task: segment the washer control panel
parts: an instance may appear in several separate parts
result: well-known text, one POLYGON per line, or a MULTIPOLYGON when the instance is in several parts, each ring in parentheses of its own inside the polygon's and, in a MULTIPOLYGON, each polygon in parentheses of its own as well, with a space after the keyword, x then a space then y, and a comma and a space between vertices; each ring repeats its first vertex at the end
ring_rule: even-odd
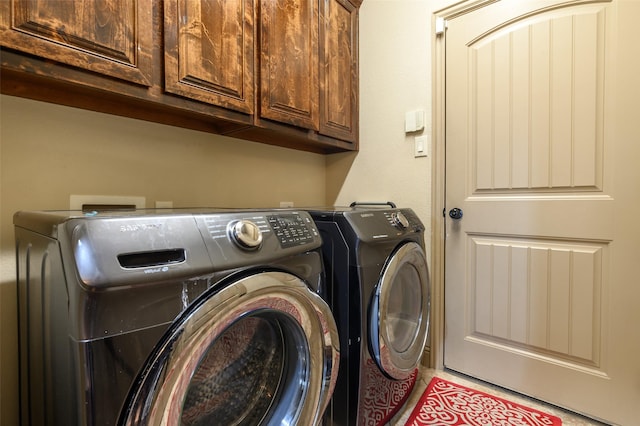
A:
POLYGON ((203 215, 203 222, 209 236, 219 244, 224 245, 224 240, 229 239, 239 246, 247 248, 256 248, 260 245, 266 233, 270 231, 269 226, 263 214, 251 212, 247 214, 231 213, 227 214, 203 215))
POLYGON ((205 241, 211 252, 221 252, 213 256, 217 257, 230 258, 236 250, 227 250, 232 248, 246 254, 275 257, 280 255, 282 250, 290 252, 313 249, 322 243, 316 226, 308 212, 302 211, 256 211, 220 213, 204 215, 197 219, 204 236, 208 235, 205 241))
POLYGON ((318 232, 309 215, 302 216, 296 212, 290 213, 282 213, 267 216, 268 221, 283 248, 291 247, 311 242, 318 237, 318 232))

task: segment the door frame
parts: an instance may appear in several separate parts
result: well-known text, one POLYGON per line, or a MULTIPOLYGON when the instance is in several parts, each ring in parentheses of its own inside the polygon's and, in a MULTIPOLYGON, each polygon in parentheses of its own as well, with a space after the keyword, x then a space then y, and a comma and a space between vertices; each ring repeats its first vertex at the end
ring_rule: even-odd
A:
POLYGON ((432 229, 431 242, 432 266, 431 270, 432 284, 430 355, 430 366, 438 370, 444 369, 445 305, 445 235, 446 231, 445 214, 446 184, 445 180, 446 164, 446 136, 445 132, 446 124, 445 108, 446 92, 445 64, 446 54, 446 24, 448 20, 486 6, 500 0, 466 0, 434 12, 431 19, 432 73, 432 189, 431 205, 432 229))

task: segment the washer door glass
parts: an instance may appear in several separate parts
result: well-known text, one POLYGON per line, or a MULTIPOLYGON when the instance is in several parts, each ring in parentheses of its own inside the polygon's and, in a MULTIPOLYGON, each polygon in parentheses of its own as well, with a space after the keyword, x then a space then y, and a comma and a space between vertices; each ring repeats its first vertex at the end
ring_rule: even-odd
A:
POLYGON ((423 352, 427 337, 429 325, 430 295, 428 271, 424 252, 418 243, 408 242, 396 249, 385 265, 372 302, 370 329, 370 337, 374 358, 384 373, 395 379, 406 379, 418 365, 423 352))
MULTIPOLYGON (((199 363, 188 386, 180 416, 182 425, 209 425, 214 424, 237 425, 257 425, 263 423, 271 414, 270 409, 274 400, 282 399, 287 383, 307 382, 309 373, 307 362, 309 355, 302 332, 295 322, 286 316, 279 318, 277 314, 264 312, 239 320, 228 328, 208 350, 199 363), (297 347, 301 349, 300 353, 292 353, 292 349, 297 347)), ((293 402, 300 401, 304 396, 304 389, 297 389, 294 395, 289 395, 289 400, 293 402)))
POLYGON ((236 281, 220 290, 204 296, 177 319, 159 345, 140 376, 139 385, 130 396, 123 424, 208 425, 212 424, 243 425, 318 424, 333 390, 338 369, 338 335, 329 307, 298 278, 283 272, 265 272, 236 281))

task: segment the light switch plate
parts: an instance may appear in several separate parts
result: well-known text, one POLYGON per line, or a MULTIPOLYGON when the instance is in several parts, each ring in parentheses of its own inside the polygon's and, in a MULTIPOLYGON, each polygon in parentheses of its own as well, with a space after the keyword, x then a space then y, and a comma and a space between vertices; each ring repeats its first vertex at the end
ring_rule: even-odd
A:
POLYGON ((415 148, 414 157, 424 157, 428 156, 429 152, 429 140, 428 136, 425 135, 421 136, 416 136, 414 140, 415 148))

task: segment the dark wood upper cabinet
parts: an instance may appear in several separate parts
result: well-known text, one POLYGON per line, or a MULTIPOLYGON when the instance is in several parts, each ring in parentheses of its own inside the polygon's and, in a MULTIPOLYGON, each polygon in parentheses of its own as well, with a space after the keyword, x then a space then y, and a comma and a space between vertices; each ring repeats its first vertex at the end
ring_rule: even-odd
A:
POLYGON ((255 15, 254 0, 166 0, 164 4, 165 78, 165 91, 249 114, 254 114, 254 29, 255 15))
POLYGON ((357 19, 357 8, 347 0, 261 0, 260 16, 260 117, 318 131, 324 135, 350 142, 357 141, 358 108, 357 19))
POLYGON ((0 86, 2 93, 183 127, 312 152, 331 153, 358 149, 358 0, 0 0, 0 59, 2 75, 0 86))
POLYGON ((321 23, 319 43, 320 79, 320 133, 329 136, 348 141, 357 141, 358 127, 358 18, 357 7, 345 0, 321 0, 321 23))
POLYGON ((152 46, 152 4, 148 1, 122 0, 78 1, 50 1, 20 0, 20 1, 0 1, 0 36, 2 46, 15 49, 33 55, 146 86, 151 86, 152 64, 151 58, 152 46))
POLYGON ((260 117, 274 120, 313 130, 319 130, 318 105, 319 88, 318 83, 318 13, 318 0, 261 0, 260 16, 260 117))

